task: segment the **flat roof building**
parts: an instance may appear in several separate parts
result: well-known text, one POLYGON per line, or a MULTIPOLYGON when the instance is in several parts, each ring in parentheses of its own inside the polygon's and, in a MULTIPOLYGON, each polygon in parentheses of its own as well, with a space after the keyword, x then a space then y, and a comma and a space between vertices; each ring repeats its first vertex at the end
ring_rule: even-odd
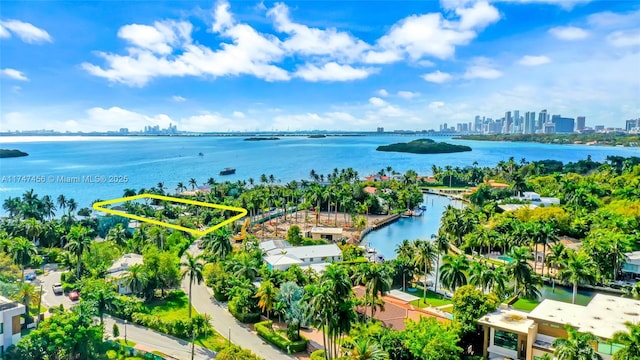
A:
POLYGON ((25 306, 2 296, 0 296, 0 358, 3 358, 5 352, 8 347, 19 342, 21 335, 21 315, 25 314, 25 306))

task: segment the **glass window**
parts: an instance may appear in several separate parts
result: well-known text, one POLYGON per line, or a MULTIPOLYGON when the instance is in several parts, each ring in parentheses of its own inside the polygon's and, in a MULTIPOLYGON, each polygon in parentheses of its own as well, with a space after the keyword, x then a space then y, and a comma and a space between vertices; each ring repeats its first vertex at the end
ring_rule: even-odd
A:
POLYGON ((597 352, 602 353, 600 354, 612 355, 614 354, 624 346, 619 344, 599 341, 598 343, 597 352))
POLYGON ((510 350, 517 351, 518 334, 507 332, 500 330, 495 330, 494 341, 494 345, 510 350))
POLYGON ((0 334, 3 334, 3 323, 0 323, 0 334))

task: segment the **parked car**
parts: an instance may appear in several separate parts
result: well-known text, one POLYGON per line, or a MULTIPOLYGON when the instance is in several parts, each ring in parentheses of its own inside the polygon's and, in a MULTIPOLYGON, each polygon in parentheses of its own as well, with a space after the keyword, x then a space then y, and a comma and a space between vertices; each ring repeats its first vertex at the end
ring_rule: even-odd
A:
POLYGON ((54 294, 57 295, 62 295, 63 293, 63 288, 61 283, 56 283, 52 285, 52 289, 54 294))
POLYGON ((27 273, 25 276, 25 280, 30 281, 32 281, 36 279, 36 275, 35 272, 30 272, 32 273, 27 273))
POLYGON ((74 290, 70 292, 68 296, 71 301, 75 301, 79 300, 79 295, 78 291, 74 290))

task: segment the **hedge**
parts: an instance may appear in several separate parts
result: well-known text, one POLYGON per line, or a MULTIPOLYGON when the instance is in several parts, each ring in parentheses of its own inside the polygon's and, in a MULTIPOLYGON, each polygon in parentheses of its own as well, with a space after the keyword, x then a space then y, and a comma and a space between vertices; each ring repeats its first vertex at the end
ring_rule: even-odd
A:
POLYGON ((325 351, 323 350, 317 350, 313 352, 310 357, 310 360, 324 360, 325 358, 325 351))
POLYGON ((271 327, 272 321, 268 320, 258 323, 256 323, 254 327, 258 334, 266 340, 272 344, 285 351, 291 351, 291 353, 306 351, 308 342, 309 341, 303 338, 297 341, 291 341, 283 337, 274 331, 271 327))
POLYGON ((243 323, 255 323, 259 321, 260 319, 260 312, 251 313, 239 312, 236 308, 235 304, 233 302, 229 302, 228 305, 229 312, 238 320, 243 323))

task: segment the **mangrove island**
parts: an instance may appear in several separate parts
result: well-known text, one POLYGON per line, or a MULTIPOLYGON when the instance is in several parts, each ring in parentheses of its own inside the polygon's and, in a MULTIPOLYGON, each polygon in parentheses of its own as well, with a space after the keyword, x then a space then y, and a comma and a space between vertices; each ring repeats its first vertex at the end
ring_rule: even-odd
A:
POLYGON ((29 154, 16 149, 8 150, 10 149, 0 149, 0 158, 8 158, 19 157, 28 156, 29 154))
POLYGON ((378 146, 376 150, 378 151, 397 152, 402 152, 420 154, 429 154, 450 153, 472 151, 471 147, 462 145, 457 145, 441 142, 436 143, 434 140, 428 139, 418 139, 407 143, 394 143, 394 144, 378 146))

